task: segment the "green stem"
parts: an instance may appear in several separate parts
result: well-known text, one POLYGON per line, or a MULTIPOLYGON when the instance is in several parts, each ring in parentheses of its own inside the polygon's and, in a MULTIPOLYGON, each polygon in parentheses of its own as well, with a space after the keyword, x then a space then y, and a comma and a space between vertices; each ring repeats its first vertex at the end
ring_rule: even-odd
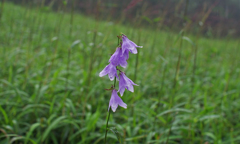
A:
MULTIPOLYGON (((111 110, 108 110, 108 117, 106 125, 105 138, 105 142, 104 143, 106 144, 107 136, 108 128, 108 124, 111 110)), ((116 78, 115 76, 114 81, 113 89, 115 89, 116 83, 116 78)), ((120 39, 118 36, 118 46, 120 42, 120 39)), ((116 68, 117 70, 117 67, 116 68)))
MULTIPOLYGON (((108 125, 110 114, 111 110, 108 110, 108 117, 106 125, 105 138, 105 144, 106 144, 107 137, 108 125)), ((116 78, 115 76, 113 89, 115 89, 116 82, 116 78)))
MULTIPOLYGON (((114 83, 114 87, 115 89, 116 82, 116 78, 115 76, 114 83)), ((116 68, 117 70, 117 67, 116 68)))
POLYGON ((108 117, 106 126, 105 137, 105 144, 106 144, 107 136, 108 127, 108 123, 110 115, 110 112, 112 111, 108 111, 108 117))

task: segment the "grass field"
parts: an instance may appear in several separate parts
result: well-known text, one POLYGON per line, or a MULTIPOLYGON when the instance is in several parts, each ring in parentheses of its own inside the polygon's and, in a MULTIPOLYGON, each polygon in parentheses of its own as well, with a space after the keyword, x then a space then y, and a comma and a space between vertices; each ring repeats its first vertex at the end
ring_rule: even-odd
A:
POLYGON ((184 33, 184 38, 181 34, 158 30, 150 30, 127 25, 122 25, 111 22, 96 21, 91 18, 74 13, 54 12, 42 7, 33 8, 17 6, 9 3, 5 3, 0 25, 0 143, 5 144, 11 143, 15 144, 26 143, 83 144, 87 143, 92 144, 103 143, 106 125, 107 111, 111 92, 104 90, 111 87, 112 83, 107 76, 100 78, 99 73, 108 63, 109 56, 114 52, 117 45, 117 36, 122 32, 139 45, 143 46, 143 49, 139 49, 138 62, 136 66, 137 55, 130 54, 127 68, 123 69, 132 80, 139 85, 133 93, 126 91, 122 99, 128 106, 127 110, 119 107, 115 113, 112 112, 109 123, 110 129, 108 133, 108 143, 118 143, 117 135, 121 138, 123 143, 167 143, 222 144, 240 144, 240 98, 240 59, 239 40, 228 38, 223 39, 205 38, 184 33))

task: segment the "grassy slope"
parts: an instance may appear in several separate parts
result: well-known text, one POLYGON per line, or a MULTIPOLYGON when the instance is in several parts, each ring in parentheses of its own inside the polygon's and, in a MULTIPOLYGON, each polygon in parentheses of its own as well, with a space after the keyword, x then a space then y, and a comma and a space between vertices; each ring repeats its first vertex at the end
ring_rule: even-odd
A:
MULTIPOLYGON (((116 113, 110 116, 110 127, 116 127, 126 142, 137 143, 144 142, 163 143, 169 135, 169 143, 187 143, 191 142, 200 143, 208 142, 213 143, 240 143, 239 108, 240 83, 239 76, 240 72, 239 63, 239 44, 237 40, 223 39, 223 40, 189 37, 198 47, 195 83, 191 82, 194 57, 194 46, 187 41, 183 41, 180 69, 176 88, 172 88, 175 74, 178 56, 180 41, 177 34, 158 31, 158 32, 122 26, 109 22, 98 22, 75 13, 72 28, 73 32, 70 36, 70 14, 54 13, 41 8, 37 9, 24 8, 6 3, 0 27, 0 49, 1 53, 0 86, 0 143, 6 143, 16 141, 23 141, 28 139, 36 143, 44 142, 49 143, 103 143, 108 103, 110 98, 110 92, 103 90, 111 87, 112 83, 107 77, 99 78, 98 74, 107 64, 110 54, 114 52, 117 42, 116 36, 121 32, 125 33, 129 38, 145 48, 139 50, 139 62, 136 83, 141 86, 135 88, 135 93, 126 92, 122 98, 128 105, 128 109, 118 108, 116 113), (80 40, 79 44, 70 47, 76 40, 80 40), (171 134, 168 133, 171 126, 171 134), (131 111, 134 106, 134 112, 131 111)), ((123 71, 133 80, 136 55, 131 54, 128 63, 128 67, 123 71)), ((116 142, 116 138, 113 133, 109 132, 108 142, 116 142)))

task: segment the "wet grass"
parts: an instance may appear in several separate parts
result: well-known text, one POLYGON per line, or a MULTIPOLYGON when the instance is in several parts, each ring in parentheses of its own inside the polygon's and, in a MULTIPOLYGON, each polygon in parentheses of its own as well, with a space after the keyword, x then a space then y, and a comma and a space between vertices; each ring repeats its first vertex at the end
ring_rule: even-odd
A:
POLYGON ((128 109, 118 108, 116 112, 111 114, 109 124, 111 129, 108 133, 108 143, 117 143, 117 134, 121 135, 124 143, 176 143, 240 143, 240 129, 239 120, 240 73, 239 40, 206 38, 186 34, 182 40, 181 59, 177 76, 176 71, 178 60, 181 35, 164 31, 155 31, 116 24, 112 22, 101 22, 75 13, 71 19, 71 13, 55 12, 41 8, 20 7, 9 3, 5 3, 0 25, 0 67, 0 143, 68 143, 72 144, 81 143, 103 143, 105 131, 108 104, 111 93, 103 89, 111 87, 112 83, 107 77, 100 78, 98 75, 108 62, 110 55, 114 52, 117 45, 117 36, 121 31, 143 48, 139 50, 137 70, 135 66, 136 55, 131 54, 128 63, 128 67, 124 70, 131 79, 136 79, 135 83, 139 84, 134 93, 126 92, 122 99, 128 105, 128 109))

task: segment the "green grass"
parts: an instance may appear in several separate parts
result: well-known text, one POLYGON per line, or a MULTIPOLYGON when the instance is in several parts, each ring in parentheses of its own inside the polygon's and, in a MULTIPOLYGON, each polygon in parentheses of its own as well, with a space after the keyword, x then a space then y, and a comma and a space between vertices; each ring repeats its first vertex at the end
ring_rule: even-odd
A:
MULTIPOLYGON (((139 45, 143 45, 143 49, 139 49, 139 59, 135 83, 139 84, 134 93, 126 92, 122 98, 128 105, 127 110, 119 107, 116 112, 111 114, 109 124, 112 130, 108 132, 108 143, 118 143, 115 134, 120 134, 125 143, 165 143, 169 137, 168 143, 200 143, 229 144, 240 143, 240 127, 239 123, 240 117, 239 113, 240 107, 240 73, 239 40, 225 39, 203 38, 185 34, 194 44, 189 41, 183 39, 179 71, 175 88, 173 86, 178 58, 180 43, 179 34, 161 31, 154 31, 116 24, 112 22, 101 22, 75 13, 71 27, 71 15, 63 12, 54 12, 41 8, 20 7, 9 3, 5 3, 0 26, 0 138, 0 144, 17 143, 67 143, 71 144, 90 143, 103 143, 105 131, 108 103, 110 99, 111 93, 103 89, 111 87, 112 83, 107 76, 101 78, 97 75, 107 64, 111 54, 115 51, 117 44, 117 35, 122 32, 139 45), (193 76, 194 50, 198 47, 195 73, 193 76), (69 32, 72 27, 72 33, 69 32)), ((130 78, 134 79, 136 55, 130 54, 128 67, 124 70, 130 78)))

